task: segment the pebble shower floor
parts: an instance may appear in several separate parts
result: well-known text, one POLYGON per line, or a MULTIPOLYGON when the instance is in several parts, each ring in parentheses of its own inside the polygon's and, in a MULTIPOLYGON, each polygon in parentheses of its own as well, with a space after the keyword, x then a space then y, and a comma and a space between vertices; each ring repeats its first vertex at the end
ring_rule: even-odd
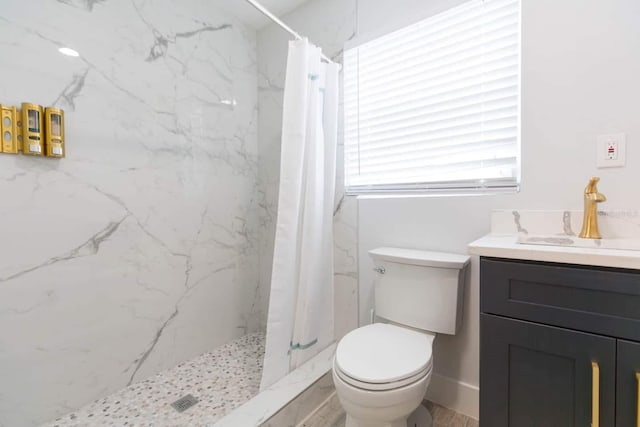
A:
POLYGON ((246 335, 220 347, 145 380, 125 388, 107 397, 98 400, 44 425, 48 427, 87 426, 138 426, 142 427, 205 426, 211 424, 256 395, 259 389, 263 363, 265 337, 261 332, 246 335), (183 412, 179 412, 170 405, 174 402, 189 393, 199 401, 183 412))

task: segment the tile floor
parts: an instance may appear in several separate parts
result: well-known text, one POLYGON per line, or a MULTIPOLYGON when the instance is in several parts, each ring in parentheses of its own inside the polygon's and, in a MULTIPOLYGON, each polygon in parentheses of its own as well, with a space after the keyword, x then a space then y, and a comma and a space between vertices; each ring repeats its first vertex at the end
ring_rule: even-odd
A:
POLYGON ((264 334, 248 334, 217 349, 126 388, 107 397, 100 399, 45 425, 49 427, 88 426, 127 426, 152 427, 205 426, 214 422, 258 393, 261 375, 264 352, 264 334), (180 413, 171 406, 173 402, 189 393, 199 400, 194 406, 180 413))

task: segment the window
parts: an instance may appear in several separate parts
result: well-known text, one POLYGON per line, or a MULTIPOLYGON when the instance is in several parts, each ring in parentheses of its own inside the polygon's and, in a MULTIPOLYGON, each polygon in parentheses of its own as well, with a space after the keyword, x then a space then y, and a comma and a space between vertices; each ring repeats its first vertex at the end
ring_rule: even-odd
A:
POLYGON ((517 188, 519 175, 520 0, 474 0, 418 23, 346 50, 344 60, 345 155, 345 176, 347 191, 351 193, 370 193, 444 191, 483 189, 517 188))

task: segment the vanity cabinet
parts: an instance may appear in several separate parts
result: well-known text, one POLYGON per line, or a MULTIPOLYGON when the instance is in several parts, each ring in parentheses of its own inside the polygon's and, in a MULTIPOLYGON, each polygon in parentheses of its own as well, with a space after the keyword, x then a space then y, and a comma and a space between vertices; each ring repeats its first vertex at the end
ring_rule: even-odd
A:
POLYGON ((480 297, 481 301, 480 332, 480 423, 482 427, 567 427, 572 426, 639 427, 640 369, 640 271, 482 257, 480 263, 480 297))

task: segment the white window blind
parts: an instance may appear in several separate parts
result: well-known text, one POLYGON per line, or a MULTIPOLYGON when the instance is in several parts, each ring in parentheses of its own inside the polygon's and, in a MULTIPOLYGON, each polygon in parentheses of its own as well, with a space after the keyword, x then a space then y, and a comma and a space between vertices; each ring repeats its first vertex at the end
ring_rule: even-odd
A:
POLYGON ((344 51, 345 173, 347 191, 352 193, 403 191, 446 190, 517 186, 519 171, 520 0, 474 0, 410 26, 344 51))

